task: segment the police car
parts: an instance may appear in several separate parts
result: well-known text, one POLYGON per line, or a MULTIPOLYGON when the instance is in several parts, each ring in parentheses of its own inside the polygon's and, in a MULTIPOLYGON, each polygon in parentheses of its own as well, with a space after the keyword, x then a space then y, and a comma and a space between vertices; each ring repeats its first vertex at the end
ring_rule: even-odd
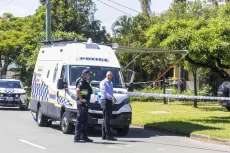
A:
POLYGON ((4 78, 6 79, 0 79, 0 106, 11 107, 18 107, 22 110, 26 110, 28 108, 27 103, 27 96, 26 91, 27 87, 26 86, 24 87, 21 81, 16 79, 8 79, 4 78))

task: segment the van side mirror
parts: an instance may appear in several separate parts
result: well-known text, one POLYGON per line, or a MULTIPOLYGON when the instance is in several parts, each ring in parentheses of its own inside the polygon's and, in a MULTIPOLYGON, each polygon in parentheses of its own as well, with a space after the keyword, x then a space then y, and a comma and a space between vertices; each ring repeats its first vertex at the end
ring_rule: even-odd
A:
POLYGON ((126 78, 126 82, 130 84, 131 83, 133 83, 135 78, 135 74, 136 72, 128 69, 127 71, 126 78))
POLYGON ((61 90, 64 89, 64 83, 62 78, 58 79, 57 85, 57 89, 61 90))

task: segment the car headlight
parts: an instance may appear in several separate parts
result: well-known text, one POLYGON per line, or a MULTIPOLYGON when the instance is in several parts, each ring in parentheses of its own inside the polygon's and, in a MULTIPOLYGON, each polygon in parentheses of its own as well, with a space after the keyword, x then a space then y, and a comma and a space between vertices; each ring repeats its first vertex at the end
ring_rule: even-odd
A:
POLYGON ((73 109, 77 109, 77 102, 73 102, 73 109))

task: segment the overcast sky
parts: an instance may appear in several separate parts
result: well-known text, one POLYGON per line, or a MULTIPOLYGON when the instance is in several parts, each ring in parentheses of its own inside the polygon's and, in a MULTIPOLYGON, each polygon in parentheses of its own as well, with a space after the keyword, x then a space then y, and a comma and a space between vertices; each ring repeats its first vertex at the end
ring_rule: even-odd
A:
MULTIPOLYGON (((0 16, 1 14, 6 12, 11 13, 15 16, 20 16, 20 17, 34 14, 36 9, 39 7, 39 0, 0 0, 0 16)), ((95 18, 100 20, 102 21, 102 25, 106 26, 107 31, 111 33, 111 26, 114 21, 120 16, 124 15, 124 13, 118 11, 103 4, 97 0, 92 0, 96 3, 97 11, 95 14, 95 18)), ((155 13, 160 13, 168 9, 172 0, 152 0, 152 6, 151 4, 152 11, 157 12, 155 13)), ((129 7, 135 10, 140 11, 141 11, 140 4, 139 0, 111 0, 113 1, 129 7)), ((106 3, 129 14, 134 15, 138 14, 137 13, 128 9, 122 7, 118 5, 116 5, 107 0, 99 0, 106 3)))

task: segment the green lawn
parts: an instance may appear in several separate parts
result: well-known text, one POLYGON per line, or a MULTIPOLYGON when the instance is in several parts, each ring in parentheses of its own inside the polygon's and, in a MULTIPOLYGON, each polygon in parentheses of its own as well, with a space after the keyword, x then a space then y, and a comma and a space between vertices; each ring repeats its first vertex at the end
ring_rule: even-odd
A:
POLYGON ((164 105, 163 102, 132 102, 133 115, 133 119, 132 123, 134 124, 152 126, 156 127, 160 127, 168 129, 177 130, 198 134, 206 135, 218 138, 225 138, 230 139, 230 112, 227 112, 225 108, 221 107, 217 102, 208 103, 200 102, 199 101, 197 109, 193 108, 193 103, 187 102, 181 103, 183 102, 172 102, 168 105, 164 105))

